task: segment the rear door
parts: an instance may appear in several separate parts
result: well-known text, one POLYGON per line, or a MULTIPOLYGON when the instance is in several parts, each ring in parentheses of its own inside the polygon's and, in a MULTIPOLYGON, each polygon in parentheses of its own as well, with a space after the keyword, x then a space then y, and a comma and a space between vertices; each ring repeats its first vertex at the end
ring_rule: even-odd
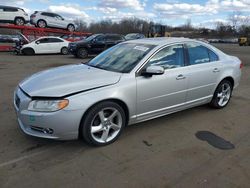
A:
POLYGON ((51 50, 50 52, 53 53, 60 53, 61 51, 62 46, 63 48, 64 41, 60 39, 56 38, 49 38, 49 43, 51 50))
POLYGON ((123 40, 121 36, 117 35, 107 35, 106 38, 107 36, 106 41, 106 48, 109 48, 125 40, 126 39, 123 40))
POLYGON ((44 12, 40 14, 43 15, 45 20, 46 21, 48 26, 51 27, 57 27, 55 18, 55 14, 47 12, 44 12))
POLYGON ((190 43, 186 43, 186 47, 189 61, 188 82, 187 103, 197 103, 208 100, 208 99, 212 97, 214 89, 215 88, 221 73, 222 64, 217 54, 210 49, 206 47, 199 43, 193 42, 188 42, 190 43))
POLYGON ((15 16, 18 11, 18 10, 19 9, 10 7, 7 7, 3 8, 3 10, 4 20, 12 22, 14 22, 15 16))

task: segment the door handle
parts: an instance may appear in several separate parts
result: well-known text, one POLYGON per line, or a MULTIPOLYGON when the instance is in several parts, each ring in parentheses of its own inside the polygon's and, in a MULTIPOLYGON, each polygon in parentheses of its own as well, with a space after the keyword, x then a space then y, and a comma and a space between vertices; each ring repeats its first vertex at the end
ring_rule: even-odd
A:
POLYGON ((186 77, 181 74, 177 76, 176 79, 177 80, 182 80, 186 78, 186 77))
POLYGON ((217 68, 214 68, 213 72, 216 73, 221 71, 217 68))

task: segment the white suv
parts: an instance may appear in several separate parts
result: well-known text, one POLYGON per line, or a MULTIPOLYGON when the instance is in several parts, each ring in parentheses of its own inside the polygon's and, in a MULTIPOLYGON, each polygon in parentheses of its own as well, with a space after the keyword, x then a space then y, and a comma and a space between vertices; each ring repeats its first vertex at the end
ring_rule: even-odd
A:
POLYGON ((30 16, 31 24, 32 24, 36 26, 41 28, 50 27, 66 29, 72 32, 75 31, 76 26, 75 25, 72 21, 68 20, 66 20, 61 16, 57 14, 49 12, 44 12, 36 11, 30 16))
POLYGON ((0 5, 0 22, 3 23, 13 23, 17 25, 23 25, 29 22, 29 18, 27 13, 22 9, 17 7, 3 6, 0 5))

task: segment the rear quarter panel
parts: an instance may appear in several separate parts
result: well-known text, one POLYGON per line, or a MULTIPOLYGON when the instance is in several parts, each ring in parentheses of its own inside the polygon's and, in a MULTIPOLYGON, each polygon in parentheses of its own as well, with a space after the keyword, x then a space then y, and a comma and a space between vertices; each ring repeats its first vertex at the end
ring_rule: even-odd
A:
POLYGON ((219 78, 218 83, 219 83, 224 79, 228 77, 232 77, 234 81, 234 88, 236 88, 239 84, 241 76, 241 71, 240 67, 241 61, 236 57, 227 55, 223 58, 222 63, 223 64, 221 74, 219 78))

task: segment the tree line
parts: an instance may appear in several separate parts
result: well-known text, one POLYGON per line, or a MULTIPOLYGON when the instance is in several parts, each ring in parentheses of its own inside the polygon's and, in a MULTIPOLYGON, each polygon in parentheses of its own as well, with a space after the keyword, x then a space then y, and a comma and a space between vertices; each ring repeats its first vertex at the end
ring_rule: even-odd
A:
MULTIPOLYGON (((172 27, 168 25, 165 25, 167 32, 173 33, 177 31, 188 31, 191 33, 195 33, 200 35, 204 37, 209 36, 217 36, 221 38, 226 37, 235 37, 243 35, 250 35, 250 17, 244 16, 239 12, 232 14, 228 16, 227 22, 219 22, 215 23, 214 29, 209 29, 204 27, 202 28, 193 27, 191 19, 188 19, 183 25, 176 27, 172 27)), ((144 20, 137 18, 125 18, 118 22, 113 22, 110 20, 103 20, 95 22, 88 24, 80 19, 76 19, 75 22, 78 27, 78 30, 81 31, 95 33, 116 33, 125 35, 129 33, 141 33, 147 36, 150 26, 151 25, 155 25, 160 23, 149 21, 144 20)))

